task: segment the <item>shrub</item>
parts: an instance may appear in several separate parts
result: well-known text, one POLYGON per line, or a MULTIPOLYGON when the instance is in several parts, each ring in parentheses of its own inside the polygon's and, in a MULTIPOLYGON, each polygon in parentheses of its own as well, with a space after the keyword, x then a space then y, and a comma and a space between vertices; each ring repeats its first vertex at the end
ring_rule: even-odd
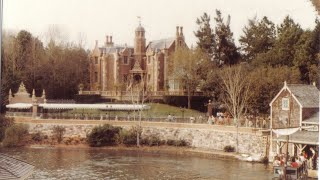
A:
POLYGON ((8 127, 12 126, 14 122, 13 118, 9 118, 4 116, 5 115, 0 115, 0 143, 4 138, 5 136, 5 132, 8 127))
POLYGON ((159 137, 159 136, 156 135, 152 135, 147 138, 143 138, 141 141, 141 144, 151 146, 158 146, 164 143, 164 141, 161 141, 159 137))
POLYGON ((176 142, 174 141, 176 140, 168 139, 166 143, 167 145, 171 146, 175 146, 176 142))
POLYGON ((182 139, 178 140, 174 140, 170 139, 166 141, 166 144, 170 146, 188 146, 188 143, 184 140, 180 140, 182 139))
POLYGON ((232 146, 229 145, 224 147, 224 152, 235 152, 235 148, 232 146))
POLYGON ((260 161, 260 162, 264 164, 268 164, 269 162, 269 160, 267 156, 265 156, 261 158, 260 161))
POLYGON ((184 140, 177 140, 175 145, 178 146, 188 146, 188 143, 184 140))
POLYGON ((28 126, 27 126, 23 124, 15 124, 6 129, 5 134, 4 140, 3 141, 3 145, 6 147, 12 147, 19 146, 23 139, 28 133, 28 126))
POLYGON ((59 144, 62 140, 63 138, 63 136, 66 131, 65 127, 58 125, 56 126, 54 126, 53 129, 53 134, 54 138, 56 138, 59 144))
POLYGON ((91 132, 88 134, 87 135, 87 141, 90 146, 94 147, 98 147, 112 145, 116 144, 118 137, 119 139, 119 134, 122 128, 118 127, 113 127, 112 125, 106 124, 102 126, 97 126, 93 128, 91 132))

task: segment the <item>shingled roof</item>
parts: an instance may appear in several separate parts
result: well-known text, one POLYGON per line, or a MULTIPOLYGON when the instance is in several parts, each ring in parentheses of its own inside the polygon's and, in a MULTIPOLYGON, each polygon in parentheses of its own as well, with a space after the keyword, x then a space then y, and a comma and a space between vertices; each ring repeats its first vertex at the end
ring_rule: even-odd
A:
POLYGON ((288 88, 297 99, 301 105, 305 108, 314 107, 319 107, 319 91, 316 86, 311 85, 297 84, 288 84, 287 86, 288 88))
POLYGON ((168 48, 170 47, 173 42, 174 44, 175 38, 166 38, 168 39, 163 39, 151 41, 148 45, 147 48, 156 49, 161 49, 168 48))
POLYGON ((0 153, 0 180, 8 180, 25 179, 32 173, 34 166, 31 165, 27 163, 14 158, 8 156, 4 154, 0 153))
MULTIPOLYGON (((295 133, 294 133, 291 135, 289 135, 289 143, 297 143, 319 145, 319 136, 317 131, 299 131, 295 133)), ((286 142, 287 140, 286 136, 280 136, 277 138, 273 138, 273 141, 281 141, 286 142)))
POLYGON ((319 112, 315 112, 317 113, 312 114, 312 116, 302 121, 302 123, 313 124, 319 124, 319 112))

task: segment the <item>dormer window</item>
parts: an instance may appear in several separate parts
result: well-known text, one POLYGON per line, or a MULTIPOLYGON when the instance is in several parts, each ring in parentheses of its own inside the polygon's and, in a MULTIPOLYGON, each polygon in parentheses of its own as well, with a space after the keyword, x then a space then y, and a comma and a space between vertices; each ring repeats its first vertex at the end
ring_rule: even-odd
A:
POLYGON ((282 98, 282 110, 289 110, 289 98, 282 98))

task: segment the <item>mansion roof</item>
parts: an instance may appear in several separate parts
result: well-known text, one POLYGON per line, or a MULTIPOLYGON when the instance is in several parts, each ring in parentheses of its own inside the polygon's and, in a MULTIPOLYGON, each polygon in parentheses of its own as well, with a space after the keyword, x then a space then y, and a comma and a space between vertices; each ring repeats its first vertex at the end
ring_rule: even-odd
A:
POLYGON ((149 42, 149 43, 147 47, 147 49, 150 48, 154 50, 157 49, 163 49, 168 48, 174 43, 175 39, 176 38, 169 38, 165 39, 156 40, 149 42))
POLYGON ((126 48, 131 48, 133 47, 119 46, 113 46, 111 47, 101 47, 99 48, 100 52, 104 53, 105 54, 109 54, 113 53, 120 52, 126 48))
POLYGON ((301 104, 304 108, 313 107, 319 107, 319 91, 316 86, 311 85, 297 84, 288 84, 287 86, 288 88, 293 94, 301 104))

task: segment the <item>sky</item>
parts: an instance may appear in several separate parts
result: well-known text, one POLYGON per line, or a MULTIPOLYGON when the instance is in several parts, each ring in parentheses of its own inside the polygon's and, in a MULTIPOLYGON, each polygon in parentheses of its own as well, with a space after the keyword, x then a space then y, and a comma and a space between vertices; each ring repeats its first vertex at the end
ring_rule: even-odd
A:
POLYGON ((141 23, 146 31, 146 42, 175 36, 176 26, 183 26, 186 43, 190 46, 195 46, 197 40, 194 34, 198 27, 195 20, 206 12, 211 16, 212 26, 214 27, 213 19, 215 15, 215 10, 220 9, 226 21, 228 15, 231 15, 231 29, 234 34, 235 43, 239 45, 238 40, 243 33, 243 29, 250 19, 256 16, 260 20, 264 15, 276 24, 280 24, 286 15, 289 15, 305 29, 313 29, 315 25, 315 21, 317 14, 310 0, 156 0, 48 0, 3 0, 4 7, 3 20, 3 29, 10 31, 17 32, 23 29, 29 31, 35 36, 40 38, 44 41, 49 28, 53 26, 58 27, 62 32, 64 40, 77 43, 81 39, 85 44, 86 48, 92 49, 95 44, 95 40, 98 40, 100 47, 105 41, 106 35, 112 35, 115 44, 132 46, 134 41, 134 31, 139 23, 137 16, 141 16, 141 23))

